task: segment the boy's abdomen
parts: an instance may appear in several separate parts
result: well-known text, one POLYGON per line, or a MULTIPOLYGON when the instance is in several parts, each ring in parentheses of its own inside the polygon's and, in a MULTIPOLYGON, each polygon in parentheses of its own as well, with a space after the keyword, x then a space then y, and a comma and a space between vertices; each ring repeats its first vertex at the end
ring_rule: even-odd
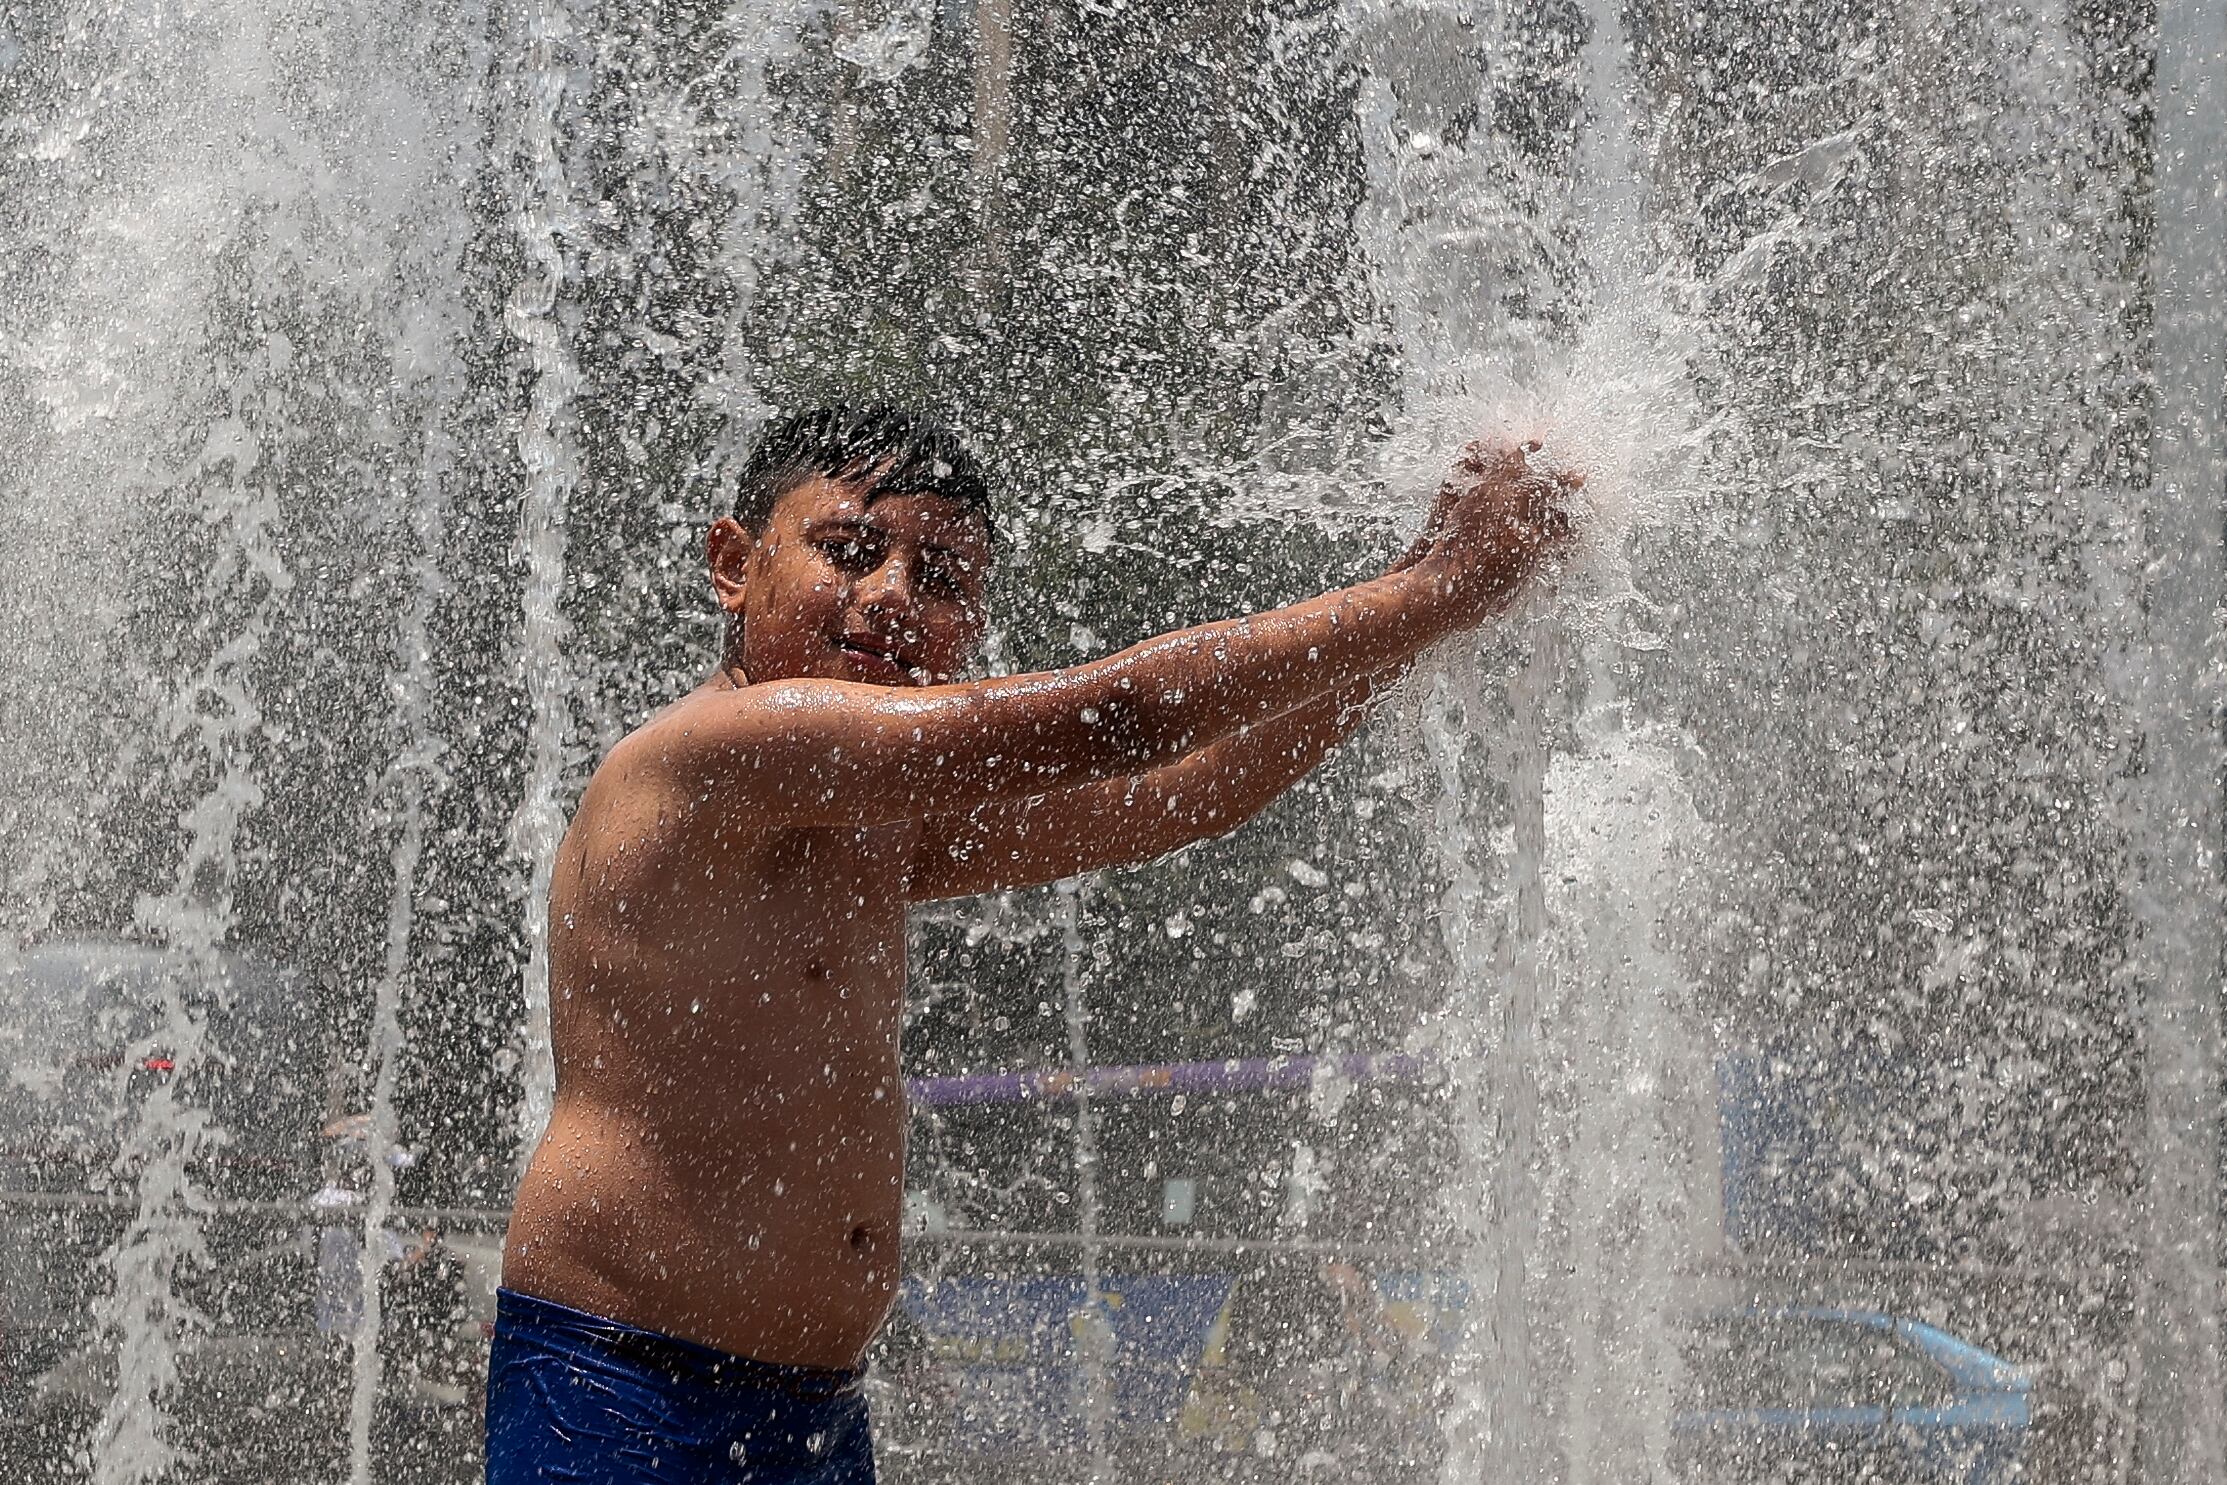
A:
POLYGON ((629 1113, 561 1101, 518 1193, 505 1255, 505 1286, 637 1326, 767 1362, 824 1367, 855 1367, 893 1302, 897 1283, 905 1118, 902 1095, 836 1108, 792 1085, 780 1119, 700 1117, 650 1124, 629 1113))

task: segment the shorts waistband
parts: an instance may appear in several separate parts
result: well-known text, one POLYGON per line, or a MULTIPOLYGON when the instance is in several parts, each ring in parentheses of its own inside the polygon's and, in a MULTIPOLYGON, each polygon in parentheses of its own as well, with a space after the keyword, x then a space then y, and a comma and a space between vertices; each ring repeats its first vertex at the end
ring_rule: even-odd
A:
POLYGON ((654 1367, 680 1380, 723 1390, 775 1390, 803 1400, 832 1400, 861 1389, 863 1369, 827 1368, 767 1362, 724 1352, 714 1347, 605 1318, 546 1299, 501 1287, 497 1292, 496 1328, 500 1335, 586 1349, 636 1364, 654 1367))

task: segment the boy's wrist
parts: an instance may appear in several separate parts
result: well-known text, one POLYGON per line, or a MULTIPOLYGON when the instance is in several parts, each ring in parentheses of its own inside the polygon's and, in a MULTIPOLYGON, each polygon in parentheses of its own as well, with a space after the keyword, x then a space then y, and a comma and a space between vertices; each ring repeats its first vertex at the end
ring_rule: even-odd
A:
POLYGON ((1499 585, 1475 562, 1465 562, 1442 547, 1431 551, 1399 575, 1419 585, 1434 619, 1439 619, 1442 632, 1472 627, 1487 618, 1499 596, 1499 585))
POLYGON ((1432 539, 1432 534, 1427 530, 1415 538, 1410 544, 1386 569, 1386 574, 1395 574, 1412 569, 1430 558, 1436 550, 1436 544, 1432 539))

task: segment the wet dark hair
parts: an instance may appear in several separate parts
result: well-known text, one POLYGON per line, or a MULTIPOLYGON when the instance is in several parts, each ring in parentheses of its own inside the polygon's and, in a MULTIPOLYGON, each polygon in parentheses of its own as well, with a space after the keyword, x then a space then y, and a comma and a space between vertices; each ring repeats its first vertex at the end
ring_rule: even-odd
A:
POLYGON ((996 527, 987 479, 980 463, 956 432, 896 406, 825 407, 780 418, 766 427, 738 477, 733 516, 749 530, 759 531, 781 497, 815 475, 838 480, 868 478, 867 499, 888 495, 930 495, 956 503, 978 514, 995 537, 996 527))

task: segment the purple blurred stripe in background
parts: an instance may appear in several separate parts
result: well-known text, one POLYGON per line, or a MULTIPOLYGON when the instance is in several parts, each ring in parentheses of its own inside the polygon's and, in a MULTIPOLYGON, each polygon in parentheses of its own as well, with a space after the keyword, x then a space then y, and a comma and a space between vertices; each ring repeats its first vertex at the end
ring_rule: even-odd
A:
POLYGON ((1432 1066, 1426 1059, 1409 1054, 1381 1053, 1328 1057, 1306 1056, 1232 1059, 1186 1063, 975 1074, 907 1080, 908 1094, 916 1107, 941 1107, 1070 1098, 1082 1087, 1093 1097, 1132 1098, 1155 1094, 1247 1092, 1308 1087, 1320 1073, 1356 1081, 1399 1080, 1420 1076, 1432 1066))

